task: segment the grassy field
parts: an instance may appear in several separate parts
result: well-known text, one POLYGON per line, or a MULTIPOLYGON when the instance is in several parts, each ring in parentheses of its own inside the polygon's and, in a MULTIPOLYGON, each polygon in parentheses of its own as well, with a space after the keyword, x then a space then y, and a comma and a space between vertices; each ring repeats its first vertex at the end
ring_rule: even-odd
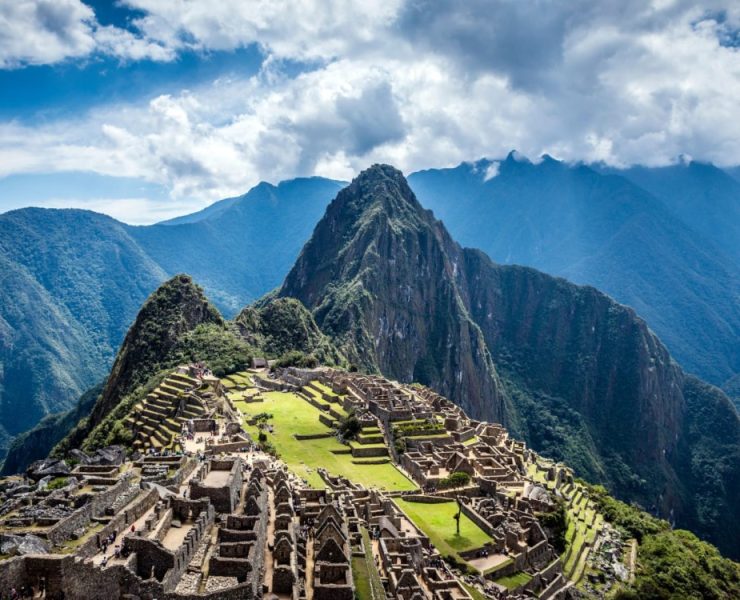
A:
POLYGON ((532 576, 526 573, 522 572, 518 572, 511 575, 503 577, 496 579, 496 583, 498 583, 510 589, 514 589, 520 586, 527 584, 532 578, 532 576))
POLYGON ((480 591, 480 590, 473 586, 464 582, 461 583, 474 600, 486 600, 486 595, 480 591))
MULTIPOLYGON (((417 487, 391 464, 370 465, 366 464, 353 464, 351 454, 334 454, 331 450, 346 451, 350 447, 342 445, 333 437, 310 440, 296 440, 293 434, 306 435, 325 433, 331 433, 331 430, 319 422, 319 410, 294 394, 279 392, 267 392, 263 394, 264 402, 254 403, 235 402, 236 406, 246 415, 253 415, 264 412, 270 413, 274 416, 269 422, 273 427, 273 433, 268 435, 268 439, 274 444, 280 456, 296 474, 305 479, 313 487, 321 488, 326 487, 315 469, 322 467, 334 475, 340 475, 362 485, 389 490, 413 490, 417 487)), ((244 423, 245 429, 256 439, 258 430, 244 423)))
POLYGON ((456 556, 461 552, 477 549, 492 539, 465 515, 461 515, 460 524, 460 536, 457 535, 454 517, 458 510, 456 501, 434 504, 411 502, 400 498, 394 500, 405 513, 430 539, 443 556, 451 554, 456 556))
POLYGON ((363 540, 366 550, 365 556, 352 556, 352 569, 356 587, 356 598, 359 600, 383 600, 385 595, 379 573, 370 550, 371 546, 371 542, 367 531, 363 526, 362 531, 363 540))

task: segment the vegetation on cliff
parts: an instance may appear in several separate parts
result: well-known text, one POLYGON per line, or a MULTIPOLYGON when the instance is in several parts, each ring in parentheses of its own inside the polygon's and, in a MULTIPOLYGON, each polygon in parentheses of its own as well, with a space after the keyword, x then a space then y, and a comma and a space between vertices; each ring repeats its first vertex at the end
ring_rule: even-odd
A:
POLYGON ((608 521, 638 541, 636 576, 634 582, 618 592, 616 598, 620 600, 666 600, 677 598, 699 600, 736 598, 740 593, 740 564, 721 556, 717 548, 701 540, 691 532, 684 530, 673 530, 667 521, 655 518, 637 507, 632 506, 611 497, 603 486, 588 486, 590 496, 596 503, 599 510, 608 521))
POLYGON ((526 267, 495 265, 480 251, 460 248, 431 213, 423 210, 400 172, 383 164, 364 171, 333 200, 277 295, 298 298, 311 310, 319 327, 335 341, 353 363, 405 382, 420 381, 454 400, 473 417, 502 422, 537 450, 574 466, 579 474, 607 485, 616 496, 635 501, 661 516, 674 515, 680 526, 690 526, 734 556, 740 556, 740 508, 731 502, 740 478, 723 454, 733 458, 740 448, 739 418, 726 396, 714 388, 694 385, 643 321, 631 310, 591 287, 578 286, 526 267), (708 407, 727 421, 722 428, 700 415, 708 407))
POLYGON ((301 302, 292 298, 279 298, 269 297, 258 304, 244 308, 235 319, 235 323, 241 335, 253 346, 259 348, 270 358, 286 357, 291 352, 311 356, 318 363, 329 365, 343 365, 345 360, 326 335, 321 332, 311 314, 301 302))

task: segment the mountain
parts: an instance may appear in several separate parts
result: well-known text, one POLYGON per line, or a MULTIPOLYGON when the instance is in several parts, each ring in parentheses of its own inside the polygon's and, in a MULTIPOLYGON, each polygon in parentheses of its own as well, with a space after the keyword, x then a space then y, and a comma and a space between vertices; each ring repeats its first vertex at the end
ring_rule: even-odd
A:
POLYGON ((740 183, 724 171, 710 164, 693 161, 665 167, 651 168, 637 166, 626 169, 601 169, 601 171, 616 174, 628 179, 649 192, 662 201, 669 210, 686 224, 722 250, 733 260, 740 261, 740 183))
POLYGON ((274 186, 263 182, 239 198, 227 200, 188 218, 150 227, 132 227, 93 212, 76 210, 21 209, 0 215, 0 428, 0 460, 15 436, 35 426, 43 417, 70 410, 85 391, 104 378, 141 303, 161 282, 179 272, 190 272, 203 282, 210 296, 226 314, 233 315, 248 302, 278 286, 329 201, 341 184, 322 178, 296 179, 274 186))
POLYGON ((734 557, 740 555, 740 512, 733 500, 740 490, 740 418, 728 398, 717 389, 683 373, 658 338, 633 311, 591 287, 578 286, 527 267, 495 265, 482 251, 460 248, 430 211, 424 211, 401 173, 390 166, 376 165, 358 177, 331 202, 277 295, 298 298, 311 310, 318 325, 354 363, 404 382, 419 381, 450 397, 476 418, 502 421, 535 449, 574 466, 581 476, 604 483, 620 497, 634 500, 714 541, 734 557))
POLYGON ((259 184, 242 197, 212 213, 201 213, 197 221, 175 224, 164 224, 129 229, 131 234, 149 256, 169 274, 187 272, 201 283, 216 305, 228 316, 233 316, 245 305, 278 286, 331 199, 342 186, 339 182, 317 177, 290 180, 277 186, 266 183, 259 184))
POLYGON ((215 375, 219 377, 246 368, 254 355, 278 359, 291 351, 328 365, 343 364, 344 359, 318 327, 305 307, 295 300, 276 300, 267 306, 244 309, 235 321, 226 321, 206 297, 202 288, 187 275, 179 274, 164 283, 146 300, 127 334, 104 386, 91 404, 89 397, 82 399, 88 410, 81 417, 81 410, 40 425, 29 433, 28 439, 14 446, 16 464, 28 464, 22 460, 37 451, 40 445, 37 441, 45 431, 47 454, 54 446, 54 455, 62 456, 71 448, 93 449, 112 444, 129 442, 131 431, 125 420, 135 406, 177 365, 200 361, 206 362, 215 375), (65 429, 58 422, 70 425, 65 429))
MULTIPOLYGON (((235 316, 244 305, 279 285, 342 183, 322 178, 301 178, 274 185, 261 183, 242 196, 223 200, 197 213, 152 226, 134 227, 85 211, 26 209, 0 215, 0 458, 14 436, 30 428, 46 415, 71 410, 82 393, 103 379, 141 303, 163 281, 182 271, 192 274, 225 317, 235 316)), ((636 184, 636 169, 619 175, 581 166, 569 166, 549 158, 535 165, 514 154, 502 162, 483 161, 450 169, 423 171, 410 176, 410 185, 424 205, 440 215, 454 236, 467 246, 480 247, 499 263, 520 263, 597 287, 636 310, 669 347, 682 365, 740 399, 738 367, 738 269, 723 250, 685 223, 667 203, 636 184)), ((486 372, 483 383, 462 383, 475 398, 480 385, 495 387, 496 369, 491 366, 469 316, 460 315, 466 329, 428 331, 438 353, 448 352, 444 341, 449 333, 476 350, 474 363, 460 365, 460 372, 486 372)), ((723 194, 725 207, 733 187, 711 169, 711 189, 723 194)), ((432 356, 418 365, 405 364, 399 349, 397 361, 407 370, 434 371, 432 356)), ((457 314, 459 302, 451 291, 444 307, 434 309, 457 314)), ((708 169, 689 165, 675 171, 693 176, 708 169)), ((446 381, 447 373, 427 374, 446 381)))
POLYGON ((245 198, 246 195, 236 197, 228 198, 218 201, 197 212, 176 217, 159 223, 161 225, 176 225, 189 224, 198 222, 221 215, 225 211, 236 203, 245 198))
POLYGON ((100 395, 88 415, 66 441, 68 447, 78 447, 87 436, 129 395, 162 370, 172 368, 181 357, 174 351, 180 347, 187 335, 197 330, 199 326, 213 326, 217 331, 225 328, 225 322, 217 310, 206 298, 201 288, 187 275, 177 275, 163 284, 146 300, 126 336, 100 395))
MULTIPOLYGON (((636 310, 660 336, 685 369, 721 386, 740 371, 740 302, 740 267, 712 238, 705 237, 701 230, 711 229, 714 217, 698 230, 692 227, 700 220, 689 217, 708 201, 705 197, 673 202, 686 208, 674 211, 664 202, 626 177, 597 171, 584 165, 568 165, 546 156, 537 165, 512 152, 504 161, 465 163, 455 168, 423 171, 413 174, 408 180, 424 207, 431 208, 461 243, 484 250, 497 263, 526 265, 583 284, 593 285, 636 310), (690 222, 683 222, 679 212, 690 222)), ((715 169, 712 176, 724 186, 710 186, 708 195, 721 188, 716 206, 731 206, 731 179, 715 169)), ((737 212, 727 208, 728 231, 740 223, 737 212)), ((687 173, 704 169, 699 166, 683 170, 687 173)))
POLYGON ((125 226, 107 217, 88 211, 25 209, 0 215, 0 448, 3 456, 11 437, 32 427, 48 414, 71 408, 84 391, 103 378, 127 327, 142 301, 164 276, 164 272, 142 250, 129 234, 125 226))
POLYGON ((31 429, 14 438, 9 448, 1 469, 0 475, 10 475, 23 472, 32 462, 46 458, 55 445, 71 432, 81 420, 86 418, 92 410, 98 397, 102 390, 102 382, 90 389, 82 395, 75 407, 67 411, 49 414, 31 429))

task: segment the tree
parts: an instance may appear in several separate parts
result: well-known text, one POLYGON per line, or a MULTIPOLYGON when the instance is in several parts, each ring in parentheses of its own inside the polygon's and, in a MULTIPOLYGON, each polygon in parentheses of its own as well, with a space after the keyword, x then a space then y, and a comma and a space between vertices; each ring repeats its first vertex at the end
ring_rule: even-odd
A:
POLYGON ((458 508, 457 512, 454 516, 456 523, 456 535, 460 537, 460 524, 462 509, 462 503, 459 496, 456 496, 456 500, 458 508))
POLYGON ((355 414, 351 413, 345 418, 339 422, 338 429, 339 432, 345 440, 351 440, 355 439, 362 429, 361 423, 355 414))

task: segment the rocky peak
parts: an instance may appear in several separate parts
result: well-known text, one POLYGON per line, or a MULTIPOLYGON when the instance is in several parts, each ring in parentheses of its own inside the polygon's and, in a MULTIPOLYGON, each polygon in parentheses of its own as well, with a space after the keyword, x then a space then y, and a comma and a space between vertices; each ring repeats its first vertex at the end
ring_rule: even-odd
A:
POLYGON ((335 339, 349 360, 369 370, 377 370, 405 382, 417 381, 430 385, 455 398, 464 399, 463 406, 469 408, 486 403, 497 420, 505 417, 497 391, 496 374, 479 329, 469 318, 455 281, 461 273, 461 251, 431 214, 421 207, 400 171, 387 165, 375 165, 358 176, 330 205, 282 286, 279 295, 298 298, 311 310, 319 327, 335 339))
MULTIPOLYGON (((622 497, 638 501, 663 516, 672 516, 726 546, 727 535, 718 520, 699 515, 694 497, 712 496, 712 506, 727 506, 729 495, 712 488, 701 474, 685 467, 708 450, 692 431, 705 427, 685 399, 686 378, 660 341, 634 312, 591 287, 578 286, 532 269, 494 264, 482 252, 460 248, 433 215, 421 207, 398 170, 377 164, 361 174, 335 197, 277 295, 298 298, 311 310, 318 326, 335 341, 352 363, 404 382, 420 381, 454 400, 475 418, 503 422, 538 450, 575 466, 579 474, 604 483, 622 497)), ((538 168, 511 153, 505 162, 512 169, 538 168)), ((722 438, 729 447, 739 447, 735 429, 722 438)), ((737 467, 728 466, 723 486, 734 480, 737 467)), ((715 405, 727 408, 730 401, 723 397, 715 405)))

